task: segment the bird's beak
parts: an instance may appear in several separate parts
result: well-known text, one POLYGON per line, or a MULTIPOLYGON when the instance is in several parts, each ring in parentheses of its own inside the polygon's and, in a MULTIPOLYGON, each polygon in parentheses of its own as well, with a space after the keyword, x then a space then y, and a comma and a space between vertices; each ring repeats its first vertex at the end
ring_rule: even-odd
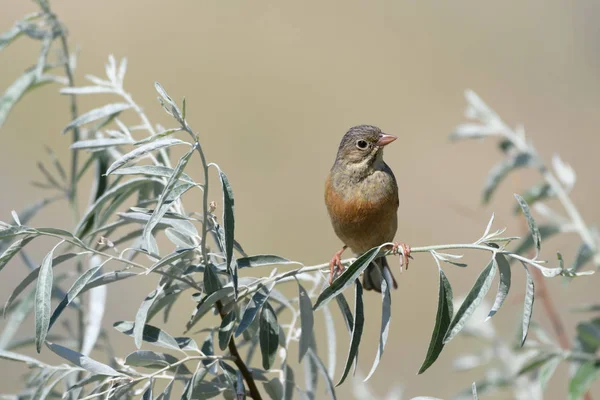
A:
POLYGON ((394 141, 398 138, 397 137, 392 135, 384 134, 382 133, 379 138, 378 143, 377 141, 376 145, 381 147, 385 146, 394 141))

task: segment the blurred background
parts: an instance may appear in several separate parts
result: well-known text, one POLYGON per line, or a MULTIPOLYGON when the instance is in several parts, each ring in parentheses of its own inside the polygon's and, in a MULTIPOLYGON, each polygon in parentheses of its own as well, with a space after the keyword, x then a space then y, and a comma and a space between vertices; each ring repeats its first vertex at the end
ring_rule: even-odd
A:
MULTIPOLYGON (((578 181, 572 196, 587 222, 600 220, 597 148, 599 141, 600 2, 589 0, 574 2, 533 0, 528 2, 336 1, 271 2, 217 1, 54 1, 53 8, 70 30, 70 43, 80 48, 76 82, 83 86, 85 73, 101 76, 109 53, 130 60, 125 86, 154 122, 171 123, 157 103, 153 83, 158 80, 176 100, 186 95, 188 120, 199 133, 207 155, 227 172, 236 196, 236 236, 249 254, 274 253, 309 265, 328 261, 340 244, 330 225, 323 202, 323 185, 341 137, 354 124, 373 124, 401 138, 386 149, 385 159, 401 182, 400 224, 397 239, 415 246, 473 241, 480 236, 492 212, 496 212, 497 227, 508 226, 510 233, 520 234, 522 226, 512 213, 513 195, 537 181, 535 172, 516 173, 502 184, 490 206, 481 205, 481 188, 490 167, 501 158, 494 141, 450 143, 447 136, 463 119, 465 89, 472 88, 512 126, 521 123, 547 162, 555 151, 578 172, 578 181)), ((381 397, 395 385, 403 385, 407 398, 418 395, 449 397, 481 377, 484 372, 451 373, 452 359, 480 343, 460 336, 447 346, 437 363, 423 375, 415 375, 426 353, 436 313, 438 276, 433 259, 420 253, 398 280, 400 287, 394 292, 390 339, 378 371, 368 384, 381 397)), ((0 219, 10 221, 10 212, 48 194, 29 185, 41 177, 35 163, 46 157, 44 146, 49 145, 68 164, 70 137, 59 134, 70 119, 66 99, 58 94, 58 86, 52 84, 26 97, 13 110, 1 132, 0 161, 0 219)), ((572 337, 577 316, 567 310, 574 305, 598 301, 598 276, 565 284, 558 278, 547 282, 572 337)), ((117 320, 131 320, 144 296, 156 285, 152 275, 133 286, 111 285, 105 327, 117 320)), ((0 92, 36 60, 40 43, 22 38, 0 53, 0 92)), ((366 296, 367 323, 358 369, 368 373, 378 344, 381 298, 369 292, 366 296)), ((522 308, 524 277, 517 271, 507 303, 492 321, 507 341, 512 340, 522 308)), ((469 269, 445 268, 458 296, 468 290, 487 261, 480 254, 468 254, 469 269)), ((16 20, 37 9, 33 1, 3 0, 0 5, 0 32, 7 31, 16 20)), ((542 256, 552 261, 558 248, 571 261, 579 245, 577 238, 563 235, 543 244, 542 256)), ((35 219, 33 225, 73 227, 65 203, 51 207, 35 219)), ((0 361, 0 388, 6 393, 17 389, 24 367, 0 361)), ((0 289, 4 299, 27 272, 16 260, 3 271, 0 289)), ((183 297, 169 327, 171 334, 178 334, 194 305, 183 297)), ((563 366, 555 376, 546 398, 565 399, 568 373, 563 366)), ((131 339, 114 333, 117 354, 126 354, 135 347, 131 339)), ((347 338, 342 327, 338 346, 338 377, 346 356, 347 338)), ((104 104, 104 97, 85 97, 80 103, 80 112, 104 104)), ((316 316, 316 334, 321 350, 326 347, 322 316, 316 316)), ((352 382, 339 387, 339 398, 352 398, 352 382)), ((548 328, 548 320, 538 303, 534 317, 548 328)), ((185 199, 188 210, 200 205, 197 193, 185 199)), ((42 246, 31 251, 38 261, 50 249, 42 246)), ((185 171, 200 181, 199 169, 185 171)), ((211 200, 221 199, 215 186, 211 200)), ((89 199, 82 193, 82 208, 89 199)))

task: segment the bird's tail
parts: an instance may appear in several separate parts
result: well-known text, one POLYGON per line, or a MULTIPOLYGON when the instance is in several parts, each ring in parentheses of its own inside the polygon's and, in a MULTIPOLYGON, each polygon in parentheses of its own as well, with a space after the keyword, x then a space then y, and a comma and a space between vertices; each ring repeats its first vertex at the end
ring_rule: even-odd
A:
POLYGON ((363 288, 366 290, 372 290, 381 293, 381 286, 382 278, 386 280, 388 287, 391 287, 396 290, 398 286, 385 257, 381 257, 376 260, 372 261, 363 274, 363 288))

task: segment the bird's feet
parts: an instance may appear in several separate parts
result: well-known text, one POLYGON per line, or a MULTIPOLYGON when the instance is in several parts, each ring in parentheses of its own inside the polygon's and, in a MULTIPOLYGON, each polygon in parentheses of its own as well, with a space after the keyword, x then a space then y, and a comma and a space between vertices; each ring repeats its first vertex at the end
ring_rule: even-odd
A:
POLYGON ((404 243, 394 243, 393 247, 392 245, 392 250, 395 254, 399 254, 400 258, 400 270, 401 272, 404 266, 407 270, 408 270, 410 255, 411 254, 411 250, 410 246, 404 243))
POLYGON ((344 246, 342 249, 335 253, 332 259, 330 260, 329 265, 330 271, 329 284, 331 285, 332 284, 335 277, 338 273, 341 274, 345 269, 345 268, 341 261, 341 256, 347 247, 348 246, 344 246))

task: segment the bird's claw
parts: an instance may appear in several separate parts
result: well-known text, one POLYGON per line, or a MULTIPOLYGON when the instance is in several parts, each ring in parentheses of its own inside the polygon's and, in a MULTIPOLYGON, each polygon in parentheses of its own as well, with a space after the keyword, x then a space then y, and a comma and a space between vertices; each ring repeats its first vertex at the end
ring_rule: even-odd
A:
POLYGON ((334 279, 337 274, 341 274, 345 269, 345 267, 342 262, 341 259, 341 255, 346 248, 346 246, 345 245, 342 249, 335 253, 332 259, 330 260, 329 265, 330 273, 329 282, 330 286, 332 284, 334 279))
POLYGON ((409 262, 411 251, 411 250, 410 246, 404 243, 394 243, 393 247, 392 245, 392 250, 395 254, 399 254, 400 258, 400 270, 402 271, 403 267, 406 267, 406 270, 408 270, 409 262))

